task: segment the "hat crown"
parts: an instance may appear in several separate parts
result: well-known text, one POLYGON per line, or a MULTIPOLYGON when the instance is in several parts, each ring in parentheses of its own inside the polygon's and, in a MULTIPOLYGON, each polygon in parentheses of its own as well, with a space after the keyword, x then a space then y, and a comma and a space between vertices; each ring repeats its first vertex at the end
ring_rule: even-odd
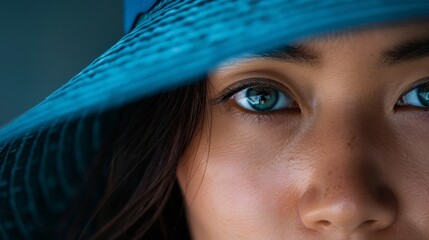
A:
POLYGON ((142 14, 143 14, 152 8, 158 1, 159 0, 124 0, 124 29, 125 33, 129 33, 133 28, 135 24, 138 17, 142 14))

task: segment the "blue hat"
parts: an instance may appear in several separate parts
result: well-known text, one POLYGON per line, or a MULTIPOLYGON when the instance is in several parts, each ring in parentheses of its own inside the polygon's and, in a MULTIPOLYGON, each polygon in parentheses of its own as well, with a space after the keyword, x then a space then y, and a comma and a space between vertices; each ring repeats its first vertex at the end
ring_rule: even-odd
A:
POLYGON ((47 238, 50 230, 59 226, 58 218, 63 215, 83 186, 83 176, 100 147, 100 141, 105 135, 115 109, 163 90, 179 86, 191 79, 198 79, 225 59, 252 51, 263 51, 278 47, 297 39, 329 31, 389 21, 397 21, 421 17, 429 17, 429 0, 325 0, 321 1, 301 0, 158 0, 134 0, 126 3, 126 29, 134 28, 117 43, 63 86, 37 105, 0 130, 0 239, 16 239, 47 238))

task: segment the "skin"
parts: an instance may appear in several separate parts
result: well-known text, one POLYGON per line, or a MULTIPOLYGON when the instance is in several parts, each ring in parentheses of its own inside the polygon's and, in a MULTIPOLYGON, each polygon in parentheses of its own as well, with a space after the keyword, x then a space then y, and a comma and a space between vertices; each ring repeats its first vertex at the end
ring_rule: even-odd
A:
POLYGON ((429 137, 429 111, 420 107, 407 106, 395 107, 405 90, 421 79, 429 76, 429 58, 421 58, 387 66, 380 66, 378 60, 382 51, 400 42, 429 32, 429 23, 409 23, 385 25, 297 41, 318 54, 320 58, 316 64, 295 63, 257 58, 236 59, 221 65, 210 74, 209 81, 211 85, 210 98, 216 98, 221 91, 241 80, 255 77, 273 80, 296 101, 299 110, 281 110, 263 114, 247 111, 231 100, 209 106, 206 120, 183 156, 177 172, 177 177, 184 196, 191 234, 195 240, 228 239, 429 239, 429 149, 427 145, 429 137))

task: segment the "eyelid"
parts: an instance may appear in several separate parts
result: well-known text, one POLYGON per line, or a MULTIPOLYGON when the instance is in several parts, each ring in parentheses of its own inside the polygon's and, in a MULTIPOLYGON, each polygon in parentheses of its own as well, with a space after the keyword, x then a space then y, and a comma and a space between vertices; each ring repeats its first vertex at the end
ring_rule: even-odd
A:
POLYGON ((417 107, 422 108, 422 107, 411 104, 405 100, 405 97, 415 90, 420 87, 424 87, 425 85, 429 85, 429 77, 425 77, 415 82, 409 86, 404 90, 402 92, 400 96, 395 105, 396 108, 396 106, 403 107, 413 106, 417 107))
POLYGON ((425 77, 413 83, 402 91, 402 93, 400 95, 401 98, 408 93, 417 87, 421 86, 422 85, 429 84, 429 77, 425 77))
POLYGON ((224 89, 218 93, 218 96, 211 100, 212 105, 216 105, 216 104, 224 102, 231 98, 233 95, 246 88, 256 86, 261 86, 270 87, 282 92, 286 94, 292 98, 292 99, 296 99, 294 97, 286 87, 282 84, 275 80, 274 80, 267 78, 260 77, 257 77, 253 78, 249 78, 238 81, 232 84, 224 89))

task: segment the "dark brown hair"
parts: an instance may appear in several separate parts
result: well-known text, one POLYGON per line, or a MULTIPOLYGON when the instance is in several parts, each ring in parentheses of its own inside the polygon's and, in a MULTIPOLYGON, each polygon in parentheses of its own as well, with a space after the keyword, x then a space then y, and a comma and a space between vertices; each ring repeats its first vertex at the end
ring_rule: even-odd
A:
MULTIPOLYGON (((103 239, 190 239, 185 218, 183 199, 176 178, 176 170, 182 155, 204 120, 204 114, 207 101, 207 83, 204 79, 173 90, 156 95, 128 105, 120 110, 118 120, 110 137, 104 142, 104 146, 98 157, 96 170, 92 171, 91 176, 100 175, 104 166, 108 163, 107 170, 104 192, 101 198, 95 206, 90 217, 85 219, 85 229, 76 235, 82 238, 103 239)), ((86 190, 86 196, 92 193, 94 189, 94 185, 86 190)), ((82 216, 78 222, 83 220, 82 216)))

